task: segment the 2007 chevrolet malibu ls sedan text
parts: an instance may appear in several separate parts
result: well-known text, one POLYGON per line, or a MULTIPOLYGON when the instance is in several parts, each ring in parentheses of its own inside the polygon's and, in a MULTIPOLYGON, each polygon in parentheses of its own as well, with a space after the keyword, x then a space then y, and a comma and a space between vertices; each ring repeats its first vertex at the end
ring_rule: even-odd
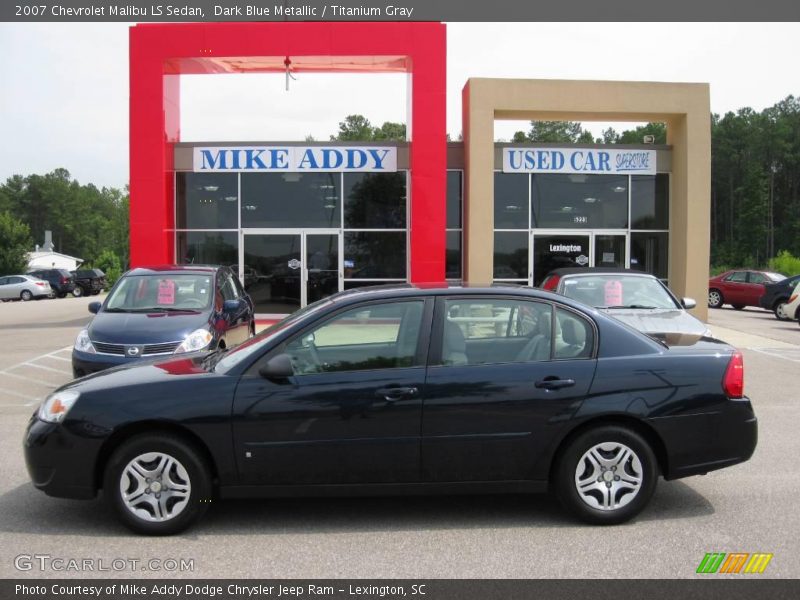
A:
POLYGON ((585 521, 601 524, 621 523, 640 512, 653 494, 659 475, 669 480, 704 473, 748 460, 757 446, 757 422, 750 401, 743 393, 743 358, 734 348, 711 338, 681 336, 676 346, 651 338, 604 314, 560 295, 522 287, 391 286, 343 292, 308 306, 233 350, 114 369, 70 383, 51 394, 30 421, 24 443, 28 469, 35 486, 56 497, 93 498, 100 489, 123 522, 141 534, 170 534, 184 529, 204 512, 212 498, 300 495, 555 491, 566 507, 585 521))

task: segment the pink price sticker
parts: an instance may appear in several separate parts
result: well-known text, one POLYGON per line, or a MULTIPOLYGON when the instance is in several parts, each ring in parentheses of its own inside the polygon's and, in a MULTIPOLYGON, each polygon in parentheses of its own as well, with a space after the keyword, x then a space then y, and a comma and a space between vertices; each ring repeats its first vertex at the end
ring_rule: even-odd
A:
POLYGON ((175 305, 175 293, 176 289, 175 282, 171 280, 161 280, 159 283, 158 290, 157 303, 160 305, 175 305))
POLYGON ((623 286, 619 280, 613 280, 607 282, 604 287, 604 297, 605 295, 604 304, 606 306, 621 306, 623 303, 622 297, 623 293, 623 286))

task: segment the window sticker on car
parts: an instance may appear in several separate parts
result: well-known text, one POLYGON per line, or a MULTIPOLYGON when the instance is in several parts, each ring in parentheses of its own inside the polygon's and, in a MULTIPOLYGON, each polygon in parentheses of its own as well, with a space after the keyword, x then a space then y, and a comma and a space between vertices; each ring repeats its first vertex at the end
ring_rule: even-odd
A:
POLYGON ((171 280, 161 280, 159 283, 158 290, 157 303, 160 305, 175 305, 175 288, 176 290, 175 282, 171 280))
POLYGON ((622 294, 623 292, 623 288, 622 283, 618 280, 609 280, 604 287, 604 306, 618 306, 623 304, 622 294))

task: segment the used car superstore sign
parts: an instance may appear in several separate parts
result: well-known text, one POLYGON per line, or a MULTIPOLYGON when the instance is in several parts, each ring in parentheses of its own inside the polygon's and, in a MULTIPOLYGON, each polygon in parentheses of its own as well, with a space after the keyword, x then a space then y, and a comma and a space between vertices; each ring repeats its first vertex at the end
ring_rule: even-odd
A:
POLYGON ((395 172, 397 168, 397 150, 393 147, 318 146, 314 147, 292 146, 249 146, 247 147, 196 147, 193 153, 193 171, 198 172, 219 171, 236 172, 265 171, 294 172, 314 172, 337 171, 362 172, 395 172))
POLYGON ((650 175, 656 174, 656 152, 652 150, 620 150, 614 149, 604 150, 581 148, 503 148, 503 173, 554 173, 577 174, 589 173, 596 174, 627 174, 632 173, 650 175))

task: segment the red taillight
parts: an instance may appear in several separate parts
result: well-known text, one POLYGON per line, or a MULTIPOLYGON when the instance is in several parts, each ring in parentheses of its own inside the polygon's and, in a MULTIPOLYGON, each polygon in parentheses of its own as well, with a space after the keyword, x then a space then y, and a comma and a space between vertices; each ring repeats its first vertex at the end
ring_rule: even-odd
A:
POLYGON ((732 355, 726 369, 722 384, 723 390, 729 398, 742 398, 744 395, 744 375, 743 356, 737 349, 732 355))
POLYGON ((68 280, 67 278, 62 276, 60 279, 60 283, 64 284, 68 282, 68 280))
POLYGON ((789 299, 787 303, 790 304, 794 302, 797 299, 798 295, 799 294, 793 294, 789 299))
POLYGON ((560 280, 560 276, 554 275, 546 280, 543 285, 543 289, 548 290, 554 290, 557 286, 560 280))
POLYGON ((37 287, 38 286, 43 287, 46 285, 44 282, 36 282, 37 287))

